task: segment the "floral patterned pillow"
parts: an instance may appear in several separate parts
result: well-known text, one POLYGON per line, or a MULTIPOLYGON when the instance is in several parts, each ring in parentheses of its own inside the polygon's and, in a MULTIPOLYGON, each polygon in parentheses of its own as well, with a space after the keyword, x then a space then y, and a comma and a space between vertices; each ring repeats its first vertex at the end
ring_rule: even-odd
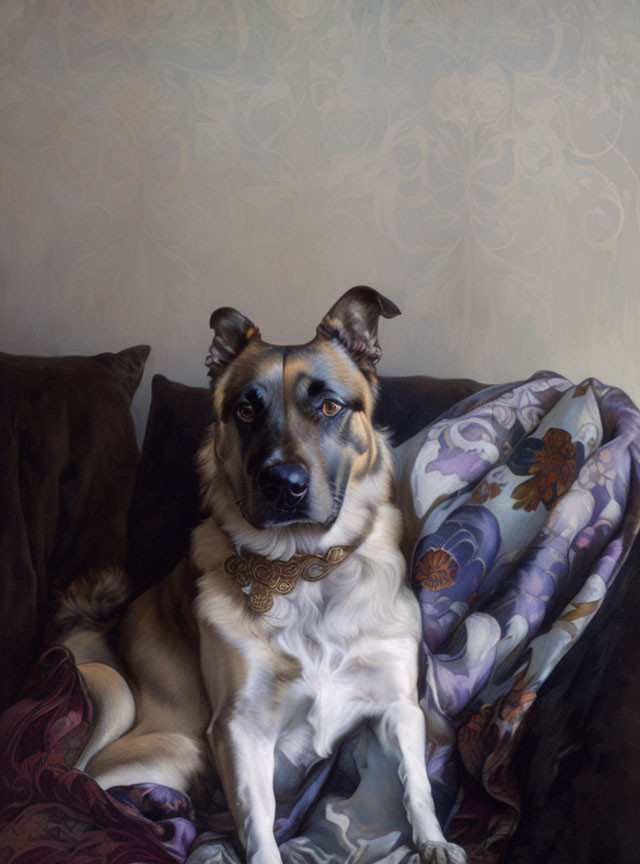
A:
POLYGON ((517 822, 518 790, 510 765, 521 726, 542 684, 596 615, 634 541, 640 521, 640 496, 630 474, 640 475, 640 413, 624 393, 590 378, 578 386, 552 373, 540 373, 525 383, 485 389, 456 406, 449 416, 429 427, 410 444, 413 519, 419 526, 412 559, 412 581, 421 606, 426 675, 421 695, 429 730, 429 768, 432 779, 453 797, 464 796, 457 817, 468 827, 477 820, 478 793, 471 782, 479 783, 505 811, 493 828, 510 834, 517 822))

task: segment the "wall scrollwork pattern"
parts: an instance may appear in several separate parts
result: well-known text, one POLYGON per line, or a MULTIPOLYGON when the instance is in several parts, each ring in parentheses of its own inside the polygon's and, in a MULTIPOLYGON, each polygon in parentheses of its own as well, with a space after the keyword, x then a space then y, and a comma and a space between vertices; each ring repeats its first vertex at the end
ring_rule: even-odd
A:
MULTIPOLYGON (((359 282, 372 284, 395 300, 406 315, 383 328, 383 371, 506 380, 550 367, 578 380, 592 374, 622 386, 640 400, 640 365, 635 361, 640 327, 640 10, 631 0, 372 0, 181 0, 54 0, 40 4, 8 0, 0 4, 0 244, 2 308, 0 335, 5 350, 34 353, 91 352, 146 340, 154 346, 150 368, 190 382, 203 382, 208 316, 217 305, 236 305, 257 322, 270 341, 302 341, 341 291, 359 282)), ((147 387, 137 399, 139 421, 146 411, 147 387)))

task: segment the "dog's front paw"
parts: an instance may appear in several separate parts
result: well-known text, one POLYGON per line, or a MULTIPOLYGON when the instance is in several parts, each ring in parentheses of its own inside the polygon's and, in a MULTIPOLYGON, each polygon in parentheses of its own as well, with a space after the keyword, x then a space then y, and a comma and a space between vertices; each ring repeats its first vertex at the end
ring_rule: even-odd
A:
POLYGON ((424 864, 467 864, 467 858, 466 854, 462 848, 455 844, 447 842, 428 841, 421 846, 420 851, 421 862, 424 864))
POLYGON ((260 850, 249 856, 247 860, 249 864, 283 864, 282 859, 277 849, 273 850, 260 850))

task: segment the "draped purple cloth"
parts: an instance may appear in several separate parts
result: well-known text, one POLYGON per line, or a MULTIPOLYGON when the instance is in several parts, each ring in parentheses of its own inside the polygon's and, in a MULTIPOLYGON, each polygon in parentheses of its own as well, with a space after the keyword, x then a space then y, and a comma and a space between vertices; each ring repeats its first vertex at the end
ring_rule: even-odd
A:
POLYGON ((195 836, 188 799, 176 792, 159 787, 134 787, 128 791, 128 802, 103 791, 91 777, 72 768, 87 740, 92 716, 92 707, 70 653, 62 648, 53 648, 43 655, 27 686, 24 698, 6 711, 0 719, 0 863, 5 864, 132 864, 170 864, 183 860, 195 836))
POLYGON ((427 718, 429 775, 441 794, 456 801, 450 831, 477 861, 498 861, 516 827, 520 810, 519 784, 513 760, 531 708, 544 682, 600 609, 632 545, 640 523, 640 412, 623 392, 591 378, 576 386, 553 373, 540 373, 522 385, 484 390, 457 406, 451 415, 422 432, 411 473, 414 509, 424 523, 414 551, 412 577, 422 610, 426 674, 421 701, 427 718))

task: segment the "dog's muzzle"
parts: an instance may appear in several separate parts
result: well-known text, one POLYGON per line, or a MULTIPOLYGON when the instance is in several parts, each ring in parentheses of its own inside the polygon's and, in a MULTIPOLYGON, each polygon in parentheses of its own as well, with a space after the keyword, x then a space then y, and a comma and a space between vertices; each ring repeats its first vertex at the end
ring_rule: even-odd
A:
POLYGON ((263 468, 258 477, 257 486, 266 501, 272 517, 277 521, 286 521, 302 517, 305 509, 306 499, 310 481, 309 474, 303 466, 295 463, 284 463, 263 468))

